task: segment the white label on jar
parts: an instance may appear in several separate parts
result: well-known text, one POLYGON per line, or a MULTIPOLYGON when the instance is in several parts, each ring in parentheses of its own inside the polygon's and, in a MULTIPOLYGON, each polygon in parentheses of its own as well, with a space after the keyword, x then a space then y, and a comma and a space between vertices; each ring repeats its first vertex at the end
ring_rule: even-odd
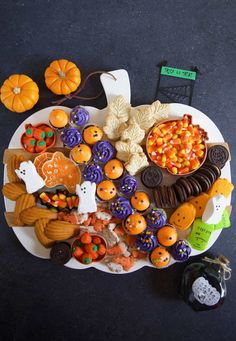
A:
POLYGON ((192 285, 192 288, 193 294, 196 300, 202 304, 204 304, 208 306, 212 306, 216 304, 217 304, 220 299, 220 294, 204 277, 200 277, 194 281, 192 285))

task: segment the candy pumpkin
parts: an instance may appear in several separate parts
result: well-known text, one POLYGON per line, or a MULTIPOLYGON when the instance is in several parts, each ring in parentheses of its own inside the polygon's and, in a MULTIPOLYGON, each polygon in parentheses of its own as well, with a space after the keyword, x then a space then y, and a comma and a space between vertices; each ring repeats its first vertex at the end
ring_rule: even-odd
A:
POLYGON ((5 80, 0 90, 1 94, 1 99, 2 103, 6 106, 6 108, 14 112, 20 113, 31 109, 37 102, 39 98, 39 90, 37 84, 29 77, 25 75, 13 74, 9 78, 5 80))
POLYGON ((81 82, 81 74, 79 69, 74 63, 64 59, 54 60, 46 70, 45 73, 45 82, 47 87, 54 93, 58 95, 67 95, 73 92, 77 89, 81 82))

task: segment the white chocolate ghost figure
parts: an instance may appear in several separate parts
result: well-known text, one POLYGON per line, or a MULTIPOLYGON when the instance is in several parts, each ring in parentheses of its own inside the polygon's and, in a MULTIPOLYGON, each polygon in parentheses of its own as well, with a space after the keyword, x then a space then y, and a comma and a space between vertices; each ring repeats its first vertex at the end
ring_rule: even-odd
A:
POLYGON ((81 185, 77 184, 76 187, 76 193, 79 197, 78 213, 80 214, 85 213, 92 213, 97 211, 97 206, 95 198, 96 187, 96 183, 88 181, 84 181, 81 185))
POLYGON ((34 165, 31 161, 25 161, 20 164, 20 168, 15 170, 15 171, 18 177, 24 181, 25 183, 27 192, 31 194, 37 191, 46 185, 42 177, 38 174, 36 169, 34 165))
POLYGON ((217 224, 221 221, 223 213, 223 212, 225 209, 227 204, 226 199, 223 195, 217 195, 213 197, 207 202, 207 203, 204 211, 202 217, 202 221, 206 223, 207 224, 217 224))

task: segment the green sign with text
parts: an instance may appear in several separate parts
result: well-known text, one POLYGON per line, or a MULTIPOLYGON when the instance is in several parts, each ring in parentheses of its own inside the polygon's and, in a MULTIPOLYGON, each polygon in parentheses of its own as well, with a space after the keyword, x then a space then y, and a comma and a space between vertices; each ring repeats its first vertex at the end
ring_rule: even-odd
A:
POLYGON ((170 76, 174 77, 187 79, 191 80, 195 80, 196 78, 196 72, 194 71, 185 70, 181 69, 174 68, 163 66, 161 68, 161 74, 163 75, 170 76))

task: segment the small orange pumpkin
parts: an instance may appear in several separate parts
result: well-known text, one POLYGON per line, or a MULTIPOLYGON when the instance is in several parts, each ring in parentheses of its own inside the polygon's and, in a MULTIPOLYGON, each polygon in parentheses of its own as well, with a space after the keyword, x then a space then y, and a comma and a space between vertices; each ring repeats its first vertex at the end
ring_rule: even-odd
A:
POLYGON ((45 82, 47 87, 54 93, 58 95, 67 95, 73 92, 77 89, 81 82, 81 73, 78 67, 72 62, 65 59, 58 60, 54 60, 46 70, 45 73, 45 82))
POLYGON ((0 90, 1 94, 1 100, 5 107, 11 111, 19 113, 32 109, 37 102, 39 98, 39 89, 36 83, 29 77, 25 75, 13 74, 9 78, 5 80, 0 90))

